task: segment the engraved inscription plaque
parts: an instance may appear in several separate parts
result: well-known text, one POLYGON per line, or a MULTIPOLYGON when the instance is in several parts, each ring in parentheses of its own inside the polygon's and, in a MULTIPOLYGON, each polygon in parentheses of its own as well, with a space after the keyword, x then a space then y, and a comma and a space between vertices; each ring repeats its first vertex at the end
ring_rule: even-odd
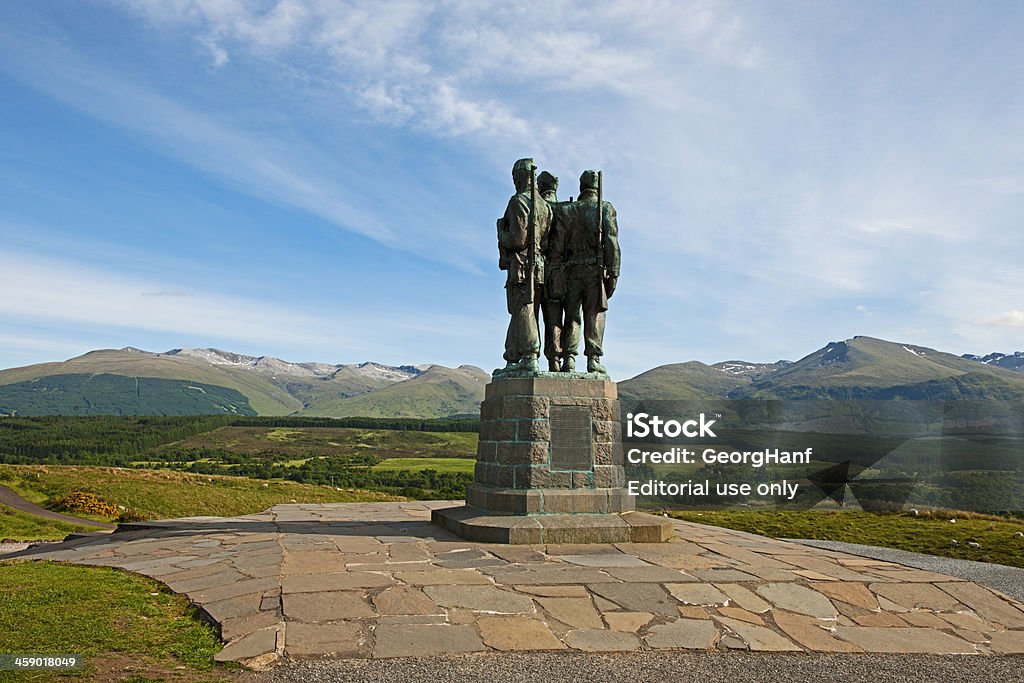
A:
POLYGON ((550 466, 552 470, 593 470, 591 413, 589 408, 573 406, 551 406, 549 410, 551 455, 551 462, 550 466))

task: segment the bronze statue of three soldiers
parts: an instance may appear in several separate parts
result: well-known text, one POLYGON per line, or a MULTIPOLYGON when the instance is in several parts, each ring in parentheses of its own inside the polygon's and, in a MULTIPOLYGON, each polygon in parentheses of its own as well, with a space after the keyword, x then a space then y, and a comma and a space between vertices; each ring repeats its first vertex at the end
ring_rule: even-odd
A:
POLYGON ((573 372, 581 335, 583 339, 588 373, 607 374, 600 361, 608 300, 614 293, 619 275, 620 259, 615 208, 602 198, 601 172, 587 170, 580 176, 580 192, 576 201, 561 202, 557 200, 558 178, 545 171, 537 175, 533 159, 517 160, 511 172, 517 193, 510 198, 505 213, 497 222, 500 269, 507 271, 506 294, 510 321, 505 343, 506 367, 495 371, 495 375, 532 374, 540 371, 538 360, 542 349, 550 372, 573 372), (539 331, 538 318, 542 313, 544 324, 543 350, 539 331))

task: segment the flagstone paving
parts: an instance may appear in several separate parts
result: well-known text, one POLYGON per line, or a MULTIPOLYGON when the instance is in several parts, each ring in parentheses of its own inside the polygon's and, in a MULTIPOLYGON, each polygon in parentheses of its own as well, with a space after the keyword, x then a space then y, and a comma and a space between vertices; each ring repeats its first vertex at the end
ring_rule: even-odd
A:
POLYGON ((217 658, 264 667, 283 657, 385 658, 483 652, 548 651, 617 652, 658 649, 698 649, 848 653, 1024 654, 1024 605, 987 588, 943 574, 719 528, 676 521, 676 539, 663 544, 501 546, 463 541, 429 522, 431 510, 453 503, 434 502, 280 505, 262 513, 234 518, 189 518, 122 526, 115 534, 87 535, 61 543, 30 548, 10 557, 118 567, 152 577, 189 597, 220 629, 226 645, 217 658))

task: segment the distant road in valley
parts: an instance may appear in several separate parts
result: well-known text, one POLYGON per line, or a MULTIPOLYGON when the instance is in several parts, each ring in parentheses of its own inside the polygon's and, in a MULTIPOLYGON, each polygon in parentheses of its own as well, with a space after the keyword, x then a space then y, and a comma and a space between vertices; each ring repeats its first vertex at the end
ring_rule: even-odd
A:
POLYGON ((0 503, 27 513, 72 524, 83 525, 107 529, 115 529, 116 525, 76 517, 48 510, 24 499, 7 487, 0 485, 0 503))

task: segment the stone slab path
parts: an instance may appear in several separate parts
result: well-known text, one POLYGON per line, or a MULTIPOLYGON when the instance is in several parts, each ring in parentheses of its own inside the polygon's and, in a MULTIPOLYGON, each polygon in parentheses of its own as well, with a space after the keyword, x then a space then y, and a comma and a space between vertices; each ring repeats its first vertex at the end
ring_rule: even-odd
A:
POLYGON ((841 542, 804 539, 787 539, 803 545, 849 553, 854 555, 882 560, 957 577, 977 583, 1002 593, 1018 601, 1024 601, 1024 568, 917 553, 897 549, 841 542))
POLYGON ((217 658, 266 667, 281 657, 383 658, 436 656, 458 653, 544 651, 611 652, 669 649, 847 653, 1024 654, 1024 605, 970 581, 888 562, 707 526, 676 521, 677 539, 663 544, 509 546, 466 542, 429 523, 431 509, 453 505, 439 502, 278 505, 263 513, 235 518, 190 518, 123 526, 119 531, 26 550, 10 557, 117 567, 152 577, 186 595, 219 625, 226 645, 217 658))

